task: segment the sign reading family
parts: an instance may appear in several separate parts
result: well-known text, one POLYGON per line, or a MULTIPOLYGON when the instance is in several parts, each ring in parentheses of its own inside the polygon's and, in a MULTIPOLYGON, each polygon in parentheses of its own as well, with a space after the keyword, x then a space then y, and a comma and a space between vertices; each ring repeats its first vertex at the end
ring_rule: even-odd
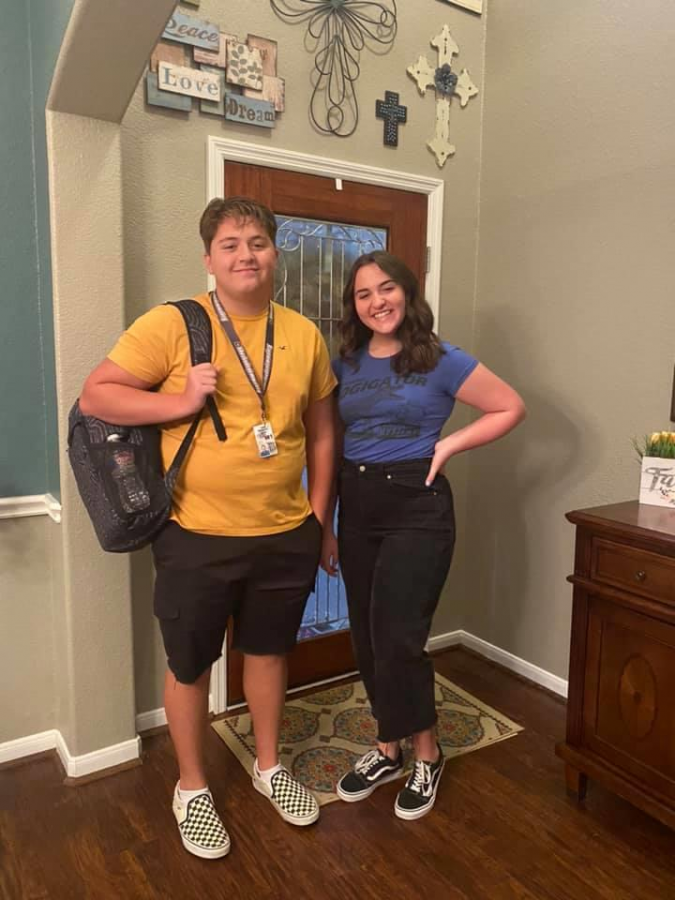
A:
POLYGON ((675 460, 658 457, 643 456, 642 462, 639 503, 675 507, 675 460))

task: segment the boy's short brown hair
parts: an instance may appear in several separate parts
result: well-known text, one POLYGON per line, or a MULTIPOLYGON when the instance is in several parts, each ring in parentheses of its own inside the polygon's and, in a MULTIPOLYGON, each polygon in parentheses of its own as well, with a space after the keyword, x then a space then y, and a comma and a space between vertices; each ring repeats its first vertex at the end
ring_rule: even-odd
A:
POLYGON ((206 253, 210 253, 211 244, 222 221, 228 217, 240 221, 253 219, 262 225, 274 244, 276 239, 277 225, 274 215, 268 207, 256 201, 246 197, 233 196, 228 198, 215 198, 207 205, 200 219, 199 229, 206 253))

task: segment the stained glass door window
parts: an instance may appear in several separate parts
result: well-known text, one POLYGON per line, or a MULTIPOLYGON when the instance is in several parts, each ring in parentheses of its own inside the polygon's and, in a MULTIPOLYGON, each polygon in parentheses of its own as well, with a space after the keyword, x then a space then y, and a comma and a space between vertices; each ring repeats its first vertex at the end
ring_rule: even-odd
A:
MULTIPOLYGON (((299 312, 315 323, 323 335, 332 358, 337 354, 339 343, 338 325, 342 314, 342 297, 346 278, 353 262, 363 253, 378 249, 387 249, 387 229, 368 228, 352 225, 281 216, 277 216, 278 231, 277 242, 280 254, 275 291, 278 302, 299 312)), ((319 569, 314 592, 308 601, 299 634, 299 640, 305 640, 348 629, 349 623, 344 586, 341 577, 331 578, 319 569)))

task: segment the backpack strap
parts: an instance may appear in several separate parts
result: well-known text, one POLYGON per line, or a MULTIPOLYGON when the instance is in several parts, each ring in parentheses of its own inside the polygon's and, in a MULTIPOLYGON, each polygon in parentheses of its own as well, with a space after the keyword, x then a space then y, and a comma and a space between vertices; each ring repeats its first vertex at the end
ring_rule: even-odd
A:
MULTIPOLYGON (((189 339, 191 359, 193 366, 212 361, 212 331, 210 318, 200 303, 192 299, 184 299, 179 301, 168 303, 180 311, 184 319, 189 339)), ((209 395, 206 400, 206 407, 211 417, 218 438, 221 442, 227 440, 227 435, 213 396, 209 395)))
MULTIPOLYGON (((212 334, 211 323, 208 315, 201 305, 192 299, 185 299, 180 301, 167 303, 179 309, 184 319, 189 339, 192 366, 211 361, 212 349, 212 334)), ((208 395, 205 406, 195 417, 181 443, 165 475, 165 485, 170 495, 172 494, 178 474, 192 442, 203 413, 204 408, 208 409, 220 442, 227 440, 227 434, 213 397, 208 395)))

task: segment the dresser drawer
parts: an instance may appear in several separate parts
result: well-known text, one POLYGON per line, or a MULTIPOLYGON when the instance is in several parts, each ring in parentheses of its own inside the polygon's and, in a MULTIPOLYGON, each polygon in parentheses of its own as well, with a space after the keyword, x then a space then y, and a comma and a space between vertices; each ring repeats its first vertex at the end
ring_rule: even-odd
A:
POLYGON ((595 581, 605 583, 657 601, 675 605, 675 560, 652 552, 601 538, 593 538, 592 543, 591 566, 591 578, 595 581))

